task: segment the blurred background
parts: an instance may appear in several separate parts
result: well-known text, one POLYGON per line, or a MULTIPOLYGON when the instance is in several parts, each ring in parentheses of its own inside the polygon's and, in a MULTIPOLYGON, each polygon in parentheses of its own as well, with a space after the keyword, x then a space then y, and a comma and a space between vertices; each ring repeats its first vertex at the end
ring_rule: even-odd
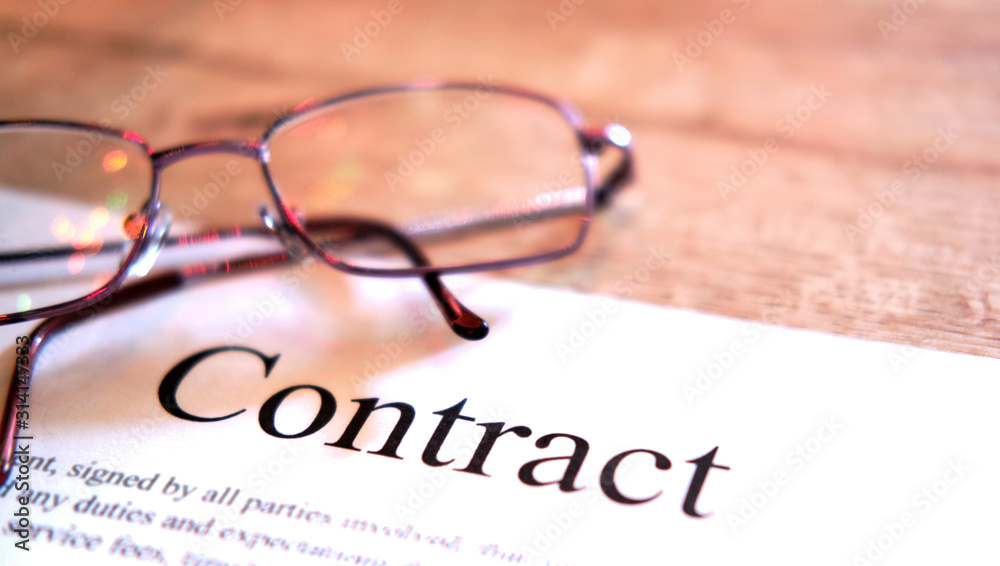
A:
MULTIPOLYGON (((0 119, 43 118, 102 123, 137 131, 156 149, 198 140, 258 137, 268 124, 303 101, 372 86, 428 77, 488 81, 528 88, 575 102, 593 125, 620 122, 634 133, 637 179, 612 209, 600 215, 582 252, 560 262, 499 274, 513 280, 812 330, 997 357, 1000 301, 1000 156, 1000 4, 967 0, 917 0, 822 2, 814 0, 722 0, 694 3, 654 1, 548 0, 515 2, 395 0, 360 2, 225 0, 147 2, 62 0, 5 1, 0 12, 0 119)), ((228 157, 191 160, 172 168, 164 180, 166 202, 189 203, 229 165, 228 157)), ((260 198, 265 188, 258 172, 245 161, 240 171, 229 170, 235 200, 260 198)), ((219 201, 217 211, 241 208, 219 201)), ((243 207, 252 220, 256 206, 243 207)))

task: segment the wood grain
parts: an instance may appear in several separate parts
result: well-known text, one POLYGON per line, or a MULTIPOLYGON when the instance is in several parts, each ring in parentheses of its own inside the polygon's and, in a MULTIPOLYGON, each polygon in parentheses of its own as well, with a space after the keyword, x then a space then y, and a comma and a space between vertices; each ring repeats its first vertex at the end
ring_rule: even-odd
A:
MULTIPOLYGON (((68 3, 49 16, 37 1, 6 1, 0 11, 0 118, 39 117, 111 122, 141 132, 156 148, 198 139, 254 136, 278 114, 304 99, 418 77, 490 78, 574 100, 595 124, 616 120, 634 131, 638 179, 611 212, 600 217, 584 250, 572 259, 504 274, 521 281, 634 298, 645 302, 850 336, 1000 357, 1000 191, 996 190, 1000 163, 1000 5, 962 0, 845 2, 834 4, 812 0, 617 3, 592 0, 489 2, 291 2, 215 1, 68 3), (652 250, 670 259, 658 269, 646 270, 652 250), (132 94, 143 94, 126 113, 116 101, 132 94), (161 78, 154 88, 138 91, 151 72, 161 78), (732 173, 742 167, 750 174, 737 186, 732 173)), ((208 173, 195 167, 190 180, 208 173)))

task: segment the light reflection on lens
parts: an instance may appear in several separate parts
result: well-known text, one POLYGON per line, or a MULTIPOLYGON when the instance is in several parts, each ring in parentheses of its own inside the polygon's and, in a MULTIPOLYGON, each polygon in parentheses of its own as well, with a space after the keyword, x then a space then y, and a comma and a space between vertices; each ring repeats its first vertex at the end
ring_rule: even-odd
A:
POLYGON ((122 209, 127 205, 128 197, 125 191, 119 189, 110 193, 106 199, 105 204, 108 209, 116 211, 122 209))
POLYGON ((16 308, 17 312, 23 312, 31 309, 32 302, 30 296, 26 293, 20 293, 16 300, 16 308))
POLYGON ((90 227, 95 230, 101 228, 106 225, 109 219, 109 213, 107 209, 103 207, 97 207, 90 213, 90 227))
POLYGON ((82 250, 92 245, 96 236, 95 230, 88 228, 79 232, 76 237, 71 241, 71 245, 78 250, 82 250))
POLYGON ((352 159, 346 159, 340 162, 337 167, 336 173, 339 178, 344 181, 353 184, 364 175, 365 165, 362 159, 356 158, 352 159))
POLYGON ((67 261, 67 268, 70 273, 75 275, 82 271, 86 262, 85 256, 79 252, 74 252, 67 261))
POLYGON ((90 244, 86 250, 82 250, 88 255, 92 255, 100 251, 103 246, 103 238, 99 233, 95 233, 92 239, 90 244))
POLYGON ((56 237, 61 242, 66 242, 72 239, 75 234, 75 227, 65 215, 59 214, 52 222, 50 228, 52 235, 56 237))
POLYGON ((289 135, 296 136, 303 136, 311 134, 317 131, 323 124, 326 118, 320 117, 305 123, 289 132, 289 135))
POLYGON ((121 170, 127 165, 128 159, 127 155, 122 150, 115 150, 106 154, 103 159, 103 166, 106 172, 116 172, 121 170))
POLYGON ((324 201, 332 205, 348 197, 357 190, 358 181, 363 177, 365 167, 364 162, 357 158, 350 158, 341 161, 331 170, 326 174, 326 182, 320 190, 324 192, 324 201))

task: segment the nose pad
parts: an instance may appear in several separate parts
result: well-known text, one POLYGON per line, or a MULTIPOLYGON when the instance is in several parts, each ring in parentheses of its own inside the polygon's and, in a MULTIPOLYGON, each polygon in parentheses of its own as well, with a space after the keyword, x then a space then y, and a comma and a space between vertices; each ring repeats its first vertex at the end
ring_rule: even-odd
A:
MULTIPOLYGON (((160 208, 150 222, 145 242, 136 261, 130 266, 127 273, 127 277, 143 277, 150 271, 166 241, 173 216, 167 208, 160 208)), ((142 213, 134 213, 125 220, 127 234, 134 229, 134 224, 142 221, 142 213)))
POLYGON ((259 214, 266 228, 274 234, 278 234, 279 228, 279 224, 270 211, 262 205, 259 210, 259 214))
POLYGON ((259 210, 259 214, 266 228, 280 240, 291 258, 298 259, 308 255, 307 250, 303 244, 295 235, 291 234, 287 227, 270 211, 262 205, 259 210))

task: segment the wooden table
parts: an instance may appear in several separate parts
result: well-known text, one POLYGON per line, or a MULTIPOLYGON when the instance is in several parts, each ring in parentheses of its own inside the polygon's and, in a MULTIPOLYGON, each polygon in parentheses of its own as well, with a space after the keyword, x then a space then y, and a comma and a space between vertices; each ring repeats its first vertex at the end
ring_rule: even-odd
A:
MULTIPOLYGON (((59 0, 5 1, 0 9, 0 118, 43 117, 110 123, 141 132, 157 148, 199 139, 252 136, 300 100, 419 77, 492 78, 574 100, 595 125, 614 120, 631 128, 637 153, 637 181, 611 212, 600 217, 584 251, 571 259, 508 273, 511 278, 562 288, 630 297, 651 303, 845 335, 1000 357, 1000 194, 995 185, 1000 166, 1000 4, 967 0, 820 1, 602 2, 595 0, 492 2, 375 1, 366 4, 311 1, 275 3, 249 0, 90 3, 59 0), (653 249, 670 259, 647 278, 643 268, 653 249)), ((215 164, 194 162, 181 188, 205 183, 215 164)))

